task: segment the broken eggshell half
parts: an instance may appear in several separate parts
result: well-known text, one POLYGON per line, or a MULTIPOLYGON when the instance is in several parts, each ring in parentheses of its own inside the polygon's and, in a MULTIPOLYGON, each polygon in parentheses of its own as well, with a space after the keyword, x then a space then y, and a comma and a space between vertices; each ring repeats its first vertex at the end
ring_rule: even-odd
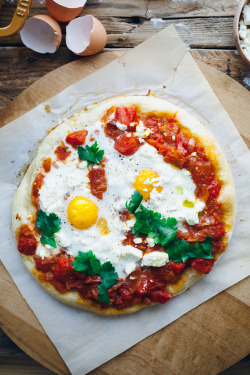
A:
POLYGON ((80 14, 80 13, 84 6, 86 2, 86 0, 46 0, 46 6, 48 11, 51 15, 53 17, 57 20, 63 22, 67 22, 73 19, 80 14))
POLYGON ((29 48, 36 52, 44 54, 47 53, 54 53, 59 47, 61 42, 62 36, 61 29, 57 21, 56 21, 51 17, 47 15, 37 15, 30 18, 25 22, 24 26, 20 32, 21 39, 24 45, 29 48))
POLYGON ((95 54, 101 51, 105 46, 107 42, 107 34, 105 29, 101 22, 94 17, 90 15, 85 15, 87 16, 80 17, 73 20, 67 25, 66 30, 66 44, 69 49, 75 54, 84 56, 91 55, 95 54))

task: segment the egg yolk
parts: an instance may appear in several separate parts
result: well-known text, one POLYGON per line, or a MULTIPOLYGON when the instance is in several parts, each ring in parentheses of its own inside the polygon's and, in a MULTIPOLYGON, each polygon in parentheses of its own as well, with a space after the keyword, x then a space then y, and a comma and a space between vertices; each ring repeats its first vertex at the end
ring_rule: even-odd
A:
POLYGON ((150 198, 150 194, 155 187, 158 192, 161 192, 163 188, 160 186, 154 186, 158 184, 158 180, 157 180, 159 177, 158 173, 151 170, 142 170, 138 175, 133 186, 142 195, 144 200, 148 200, 150 198))
POLYGON ((87 198, 83 197, 80 196, 73 199, 69 204, 67 212, 69 223, 78 229, 86 229, 90 227, 96 223, 98 216, 98 209, 95 203, 91 200, 87 198))

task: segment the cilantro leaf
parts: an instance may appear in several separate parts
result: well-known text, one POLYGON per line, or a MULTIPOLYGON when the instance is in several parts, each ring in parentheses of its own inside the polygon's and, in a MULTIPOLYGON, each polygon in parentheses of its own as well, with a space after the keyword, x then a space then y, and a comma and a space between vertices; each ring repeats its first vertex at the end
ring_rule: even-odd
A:
POLYGON ((185 262, 186 262, 187 259, 192 256, 194 257, 197 255, 193 255, 195 250, 195 248, 183 239, 182 239, 179 244, 179 253, 182 261, 185 262))
POLYGON ((165 250, 169 257, 169 259, 173 260, 175 262, 181 262, 182 260, 182 258, 179 252, 179 242, 176 238, 175 240, 168 244, 165 250))
POLYGON ((156 228, 158 233, 154 238, 155 243, 159 243, 164 247, 176 238, 177 232, 177 222, 175 218, 170 217, 166 219, 164 218, 162 219, 157 221, 157 228, 156 228))
POLYGON ((107 289, 117 283, 118 275, 116 271, 115 273, 115 269, 111 262, 106 262, 101 266, 100 273, 101 278, 102 282, 98 287, 98 293, 99 293, 97 297, 98 301, 110 304, 110 300, 108 296, 107 289))
POLYGON ((97 144, 97 142, 96 142, 90 146, 86 145, 85 147, 80 146, 79 148, 78 146, 78 153, 80 160, 89 162, 88 163, 88 167, 91 164, 97 163, 98 164, 103 158, 104 154, 104 150, 100 150, 97 144))
POLYGON ((211 254, 211 239, 210 237, 206 237, 203 244, 200 244, 196 241, 195 246, 193 246, 188 243, 183 239, 179 242, 180 241, 176 240, 168 245, 165 249, 169 256, 169 259, 173 260, 175 262, 186 262, 187 259, 191 257, 208 259, 212 259, 213 257, 211 254))
POLYGON ((130 202, 126 202, 126 207, 132 214, 136 211, 140 204, 143 198, 139 191, 136 191, 131 195, 130 202))
POLYGON ((42 235, 41 240, 40 238, 41 243, 50 245, 51 246, 55 248, 57 247, 55 242, 54 233, 58 232, 61 228, 61 221, 59 217, 54 213, 50 213, 48 216, 43 210, 39 210, 37 214, 36 226, 39 228, 42 235))
POLYGON ((97 297, 98 301, 110 304, 110 300, 108 296, 107 289, 117 283, 118 275, 114 267, 110 262, 105 262, 102 266, 100 260, 96 258, 96 257, 91 250, 86 253, 79 251, 75 259, 72 263, 74 270, 80 272, 84 273, 88 275, 94 275, 92 274, 100 275, 101 279, 101 283, 98 287, 98 293, 99 293, 97 297))
POLYGON ((97 297, 97 299, 99 302, 108 303, 106 304, 111 304, 110 301, 107 290, 108 289, 104 286, 106 285, 100 284, 98 287, 98 293, 99 293, 97 297))
POLYGON ((72 263, 74 270, 79 271, 77 272, 82 272, 88 275, 99 274, 101 265, 100 260, 97 259, 91 250, 85 253, 81 251, 78 252, 78 255, 72 263))
POLYGON ((54 236, 49 237, 45 236, 42 236, 40 239, 41 243, 44 244, 48 244, 48 245, 53 247, 55 248, 57 247, 54 236))
POLYGON ((116 271, 115 273, 115 269, 114 267, 111 263, 110 261, 106 262, 101 266, 100 272, 100 275, 102 280, 102 284, 105 285, 106 288, 108 288, 116 284, 117 282, 118 275, 116 271))
POLYGON ((194 256, 196 257, 208 259, 212 259, 213 257, 211 254, 211 238, 207 236, 203 243, 204 244, 195 243, 196 254, 198 254, 194 256))
POLYGON ((163 246, 165 246, 176 238, 177 232, 177 222, 175 218, 161 219, 161 215, 160 213, 149 210, 142 205, 140 205, 139 210, 135 212, 136 222, 133 227, 132 232, 137 238, 141 234, 147 234, 149 238, 153 238, 156 244, 160 244, 163 246))

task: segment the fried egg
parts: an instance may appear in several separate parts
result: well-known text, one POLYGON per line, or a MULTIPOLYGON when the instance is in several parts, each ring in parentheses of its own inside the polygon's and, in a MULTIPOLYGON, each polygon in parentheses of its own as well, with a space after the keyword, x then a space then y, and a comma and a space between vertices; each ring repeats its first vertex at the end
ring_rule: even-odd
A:
MULTIPOLYGON (((50 171, 46 175, 40 191, 39 200, 40 208, 48 214, 54 212, 61 220, 61 230, 55 234, 56 249, 40 243, 35 254, 43 257, 58 253, 62 249, 70 255, 77 256, 79 251, 85 252, 92 250, 96 257, 102 262, 110 261, 114 265, 119 276, 123 278, 134 270, 137 265, 150 264, 150 256, 142 263, 143 252, 132 246, 125 246, 121 243, 125 238, 125 233, 134 226, 135 219, 131 219, 125 222, 120 219, 120 212, 125 209, 126 201, 129 201, 134 191, 138 190, 143 196, 143 204, 146 208, 161 213, 163 218, 174 217, 178 223, 178 227, 183 229, 183 222, 193 225, 199 222, 198 214, 205 208, 205 203, 195 197, 195 185, 188 170, 180 170, 165 162, 156 149, 144 141, 142 131, 141 146, 132 156, 126 156, 119 153, 114 149, 114 140, 105 135, 100 122, 99 121, 89 127, 79 123, 74 130, 80 130, 84 127, 88 132, 84 145, 91 145, 96 141, 100 149, 104 150, 105 162, 105 171, 107 182, 107 190, 103 195, 103 199, 96 198, 91 192, 89 183, 87 162, 79 160, 77 150, 67 144, 71 153, 65 162, 58 161, 53 151, 48 155, 53 161, 50 171)), ((167 264, 167 254, 161 253, 166 257, 163 259, 152 260, 154 264, 167 264)), ((149 238, 149 247, 154 245, 149 238)), ((90 168, 98 168, 98 165, 94 165, 90 168)), ((134 243, 140 243, 139 237, 134 243)))

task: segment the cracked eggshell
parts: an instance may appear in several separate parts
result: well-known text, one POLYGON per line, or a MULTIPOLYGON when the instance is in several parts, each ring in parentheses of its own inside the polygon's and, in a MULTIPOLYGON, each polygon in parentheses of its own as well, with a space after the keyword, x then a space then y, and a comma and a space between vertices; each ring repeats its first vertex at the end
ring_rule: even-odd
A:
POLYGON ((80 13, 84 6, 86 2, 86 0, 46 0, 46 6, 48 11, 51 15, 53 17, 57 20, 63 22, 67 22, 73 19, 80 14, 80 13))
POLYGON ((29 48, 36 52, 44 54, 47 53, 54 53, 59 47, 61 42, 62 36, 61 29, 57 21, 56 21, 51 17, 47 15, 37 15, 30 18, 25 22, 24 26, 20 32, 21 39, 24 45, 29 48))
POLYGON ((66 28, 66 44, 69 49, 74 53, 78 55, 86 56, 95 54, 101 51, 105 46, 107 42, 107 34, 105 29, 101 22, 91 15, 81 17, 77 18, 71 21, 66 28))

